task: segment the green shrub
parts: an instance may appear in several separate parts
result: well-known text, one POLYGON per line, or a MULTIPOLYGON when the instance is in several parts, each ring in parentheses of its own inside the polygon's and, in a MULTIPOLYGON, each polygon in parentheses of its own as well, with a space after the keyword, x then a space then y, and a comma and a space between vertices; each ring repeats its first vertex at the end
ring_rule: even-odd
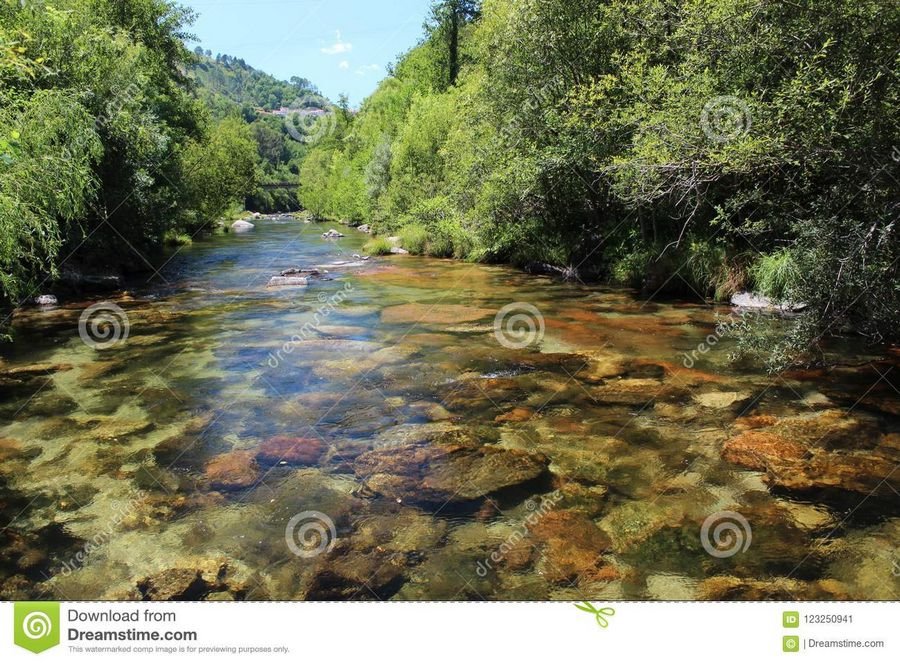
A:
POLYGON ((186 233, 180 233, 174 230, 170 230, 165 233, 164 240, 164 244, 171 247, 178 246, 187 246, 192 244, 192 237, 186 233))
POLYGON ((392 243, 383 237, 374 237, 367 242, 363 247, 363 252, 370 255, 385 255, 390 254, 393 247, 392 243))
POLYGON ((423 226, 416 224, 409 224, 400 229, 399 234, 401 247, 416 255, 422 255, 426 253, 428 240, 428 230, 423 226))

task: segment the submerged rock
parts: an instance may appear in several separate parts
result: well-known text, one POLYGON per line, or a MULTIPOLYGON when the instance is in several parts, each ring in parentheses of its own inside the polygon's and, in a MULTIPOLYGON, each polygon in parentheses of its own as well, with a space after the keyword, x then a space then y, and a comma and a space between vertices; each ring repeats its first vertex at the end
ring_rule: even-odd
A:
POLYGON ((723 459, 749 469, 766 472, 766 482, 770 485, 790 490, 802 491, 831 489, 889 496, 900 487, 900 476, 894 471, 900 459, 900 452, 878 436, 869 423, 851 418, 841 411, 827 410, 810 416, 806 415, 784 419, 771 426, 747 431, 727 441, 722 448, 723 459))
POLYGON ((325 452, 326 446, 324 442, 317 438, 310 438, 283 436, 277 436, 267 440, 260 445, 255 457, 260 464, 267 465, 283 464, 288 465, 312 465, 317 463, 325 452))
POLYGON ((14 439, 0 438, 0 462, 2 462, 21 457, 23 454, 21 443, 14 439))
POLYGON ((335 600, 370 599, 386 600, 395 594, 405 582, 404 571, 404 557, 400 555, 386 555, 375 552, 366 554, 350 552, 335 557, 326 568, 316 574, 315 578, 303 597, 306 600, 335 600))
POLYGON ((138 589, 144 599, 154 601, 189 601, 202 599, 209 591, 209 587, 203 578, 199 570, 179 568, 165 570, 153 576, 142 579, 138 583, 138 589))
POLYGON ((600 521, 600 526, 610 537, 612 548, 619 553, 629 551, 646 541, 664 528, 678 524, 683 517, 683 513, 678 509, 657 502, 633 501, 622 504, 615 508, 600 521))
POLYGON ((400 323, 420 323, 429 325, 442 324, 455 324, 463 322, 471 322, 495 315, 494 310, 458 304, 429 304, 411 303, 383 308, 381 315, 382 321, 389 324, 400 323))
POLYGON ((534 415, 534 411, 530 408, 524 407, 517 407, 501 415, 495 417, 494 421, 498 423, 507 423, 524 422, 529 420, 534 415))
POLYGON ((611 544, 608 536, 594 524, 592 520, 583 514, 566 510, 557 510, 544 514, 531 528, 532 538, 544 545, 542 560, 542 575, 552 582, 570 581, 580 576, 590 577, 591 580, 603 579, 612 580, 617 575, 608 568, 604 567, 601 555, 608 552, 611 544))
POLYGON ((697 588, 697 599, 710 601, 733 600, 755 601, 770 600, 788 601, 805 600, 850 600, 845 587, 839 583, 827 580, 812 582, 782 577, 763 580, 738 578, 733 576, 715 576, 701 581, 697 588))
POLYGON ((659 380, 642 378, 632 378, 628 379, 610 380, 598 387, 594 387, 592 392, 598 402, 629 405, 642 405, 652 401, 678 400, 684 397, 688 392, 684 387, 676 385, 668 385, 659 380))
POLYGON ((741 403, 750 398, 751 394, 748 392, 709 392, 705 393, 694 395, 694 401, 700 405, 707 408, 719 410, 725 409, 741 403))
POLYGON ((722 454, 727 461, 746 468, 762 471, 776 467, 783 467, 785 463, 792 463, 800 460, 807 454, 807 449, 804 445, 769 432, 759 431, 748 431, 728 440, 723 447, 722 454))
POLYGON ((253 453, 249 451, 233 451, 212 458, 206 465, 205 474, 213 489, 231 490, 247 488, 255 484, 260 476, 260 470, 254 459, 253 453))
POLYGON ((332 239, 341 238, 345 235, 334 229, 330 229, 322 234, 322 237, 328 239, 332 239))
POLYGON ((408 502, 438 503, 471 501, 497 491, 535 479, 544 473, 549 462, 545 456, 518 450, 511 450, 490 446, 478 446, 470 441, 446 435, 435 441, 372 451, 361 455, 354 461, 354 470, 369 488, 388 497, 408 502))

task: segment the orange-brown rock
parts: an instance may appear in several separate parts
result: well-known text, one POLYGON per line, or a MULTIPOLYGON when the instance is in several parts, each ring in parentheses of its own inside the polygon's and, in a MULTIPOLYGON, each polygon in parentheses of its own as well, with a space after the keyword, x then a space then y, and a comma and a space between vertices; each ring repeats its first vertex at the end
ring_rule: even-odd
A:
POLYGON ((602 562, 601 555, 610 548, 610 541, 607 535, 589 518, 582 513, 566 510, 556 510, 542 515, 530 529, 532 538, 543 545, 542 571, 545 576, 552 582, 571 580, 581 575, 595 575, 601 568, 602 562))
POLYGON ((652 401, 662 401, 676 399, 685 395, 686 390, 677 384, 667 384, 659 380, 644 378, 611 379, 598 387, 593 388, 592 393, 598 402, 629 405, 642 405, 652 401))
POLYGON ((260 476, 260 470, 254 459, 254 454, 249 451, 232 451, 212 458, 207 464, 205 470, 206 477, 213 489, 231 490, 247 488, 256 483, 260 476))
POLYGON ((817 453, 811 459, 788 471, 778 473, 768 477, 768 483, 792 490, 804 490, 828 488, 839 489, 880 496, 893 497, 900 488, 900 472, 896 471, 897 463, 876 455, 859 453, 849 454, 825 453, 817 453))
POLYGON ((381 314, 382 321, 386 323, 417 323, 425 325, 444 324, 455 324, 467 322, 473 322, 496 314, 495 310, 456 304, 433 304, 411 303, 384 308, 381 314))
POLYGON ((749 600, 753 601, 768 600, 794 601, 799 599, 812 600, 849 600, 850 597, 845 587, 834 581, 809 582, 797 579, 780 577, 766 580, 747 579, 730 576, 713 576, 702 581, 698 586, 697 598, 701 600, 749 600))
POLYGON ((522 407, 517 407, 509 411, 496 417, 494 421, 498 423, 508 423, 528 421, 534 414, 533 409, 522 407))
POLYGON ((778 422, 778 418, 771 415, 753 415, 749 416, 741 417, 734 421, 734 425, 741 430, 749 430, 770 427, 778 422))
POLYGON ((18 456, 22 454, 21 445, 17 440, 4 438, 0 438, 0 463, 18 456))
POLYGON ((287 464, 292 465, 312 465, 318 462, 326 450, 325 442, 317 438, 294 437, 288 436, 277 436, 268 439, 261 444, 256 454, 256 459, 260 464, 267 465, 287 464))
POLYGON ((726 442, 723 448, 722 455, 729 462, 751 469, 763 471, 774 466, 782 467, 787 463, 793 463, 801 460, 807 453, 806 446, 766 431, 747 431, 726 442))
POLYGON ((407 502, 442 503, 474 500, 499 490, 535 479, 544 473, 549 463, 548 459, 541 454, 480 444, 478 439, 451 431, 429 441, 370 451, 359 456, 353 463, 354 470, 370 489, 389 497, 407 502))

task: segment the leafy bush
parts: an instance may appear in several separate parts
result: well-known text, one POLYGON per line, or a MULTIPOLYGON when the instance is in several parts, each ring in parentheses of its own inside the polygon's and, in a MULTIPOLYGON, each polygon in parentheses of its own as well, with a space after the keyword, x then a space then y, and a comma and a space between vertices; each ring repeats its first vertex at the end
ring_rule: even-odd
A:
POLYGON ((428 241, 428 230, 423 226, 415 224, 411 224, 402 227, 398 233, 400 240, 400 246, 407 250, 412 254, 421 255, 426 253, 428 241))

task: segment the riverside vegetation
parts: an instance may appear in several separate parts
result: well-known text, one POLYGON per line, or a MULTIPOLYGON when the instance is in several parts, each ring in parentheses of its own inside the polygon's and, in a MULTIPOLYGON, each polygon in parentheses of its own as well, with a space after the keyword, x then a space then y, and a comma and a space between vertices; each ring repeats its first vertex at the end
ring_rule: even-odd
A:
POLYGON ((59 276, 58 266, 98 273, 146 271, 166 241, 183 242, 211 229, 212 222, 246 203, 265 212, 296 207, 296 195, 270 191, 257 185, 297 178, 305 144, 290 137, 282 119, 255 113, 300 100, 308 106, 331 108, 309 81, 299 78, 283 83, 227 55, 214 58, 185 48, 192 13, 174 3, 162 0, 1 0, 0 5, 0 301, 15 303, 33 298, 39 285, 59 276))
POLYGON ((301 203, 319 216, 371 223, 380 233, 400 235, 411 252, 481 261, 506 261, 575 278, 593 278, 642 287, 647 295, 675 294, 726 300, 740 290, 752 289, 779 300, 807 305, 787 329, 760 321, 740 349, 775 366, 822 361, 824 336, 851 328, 875 343, 897 341, 900 327, 899 144, 900 5, 879 0, 804 0, 788 3, 747 0, 632 1, 558 0, 447 0, 437 4, 421 44, 402 57, 358 114, 308 153, 301 170, 301 203))

